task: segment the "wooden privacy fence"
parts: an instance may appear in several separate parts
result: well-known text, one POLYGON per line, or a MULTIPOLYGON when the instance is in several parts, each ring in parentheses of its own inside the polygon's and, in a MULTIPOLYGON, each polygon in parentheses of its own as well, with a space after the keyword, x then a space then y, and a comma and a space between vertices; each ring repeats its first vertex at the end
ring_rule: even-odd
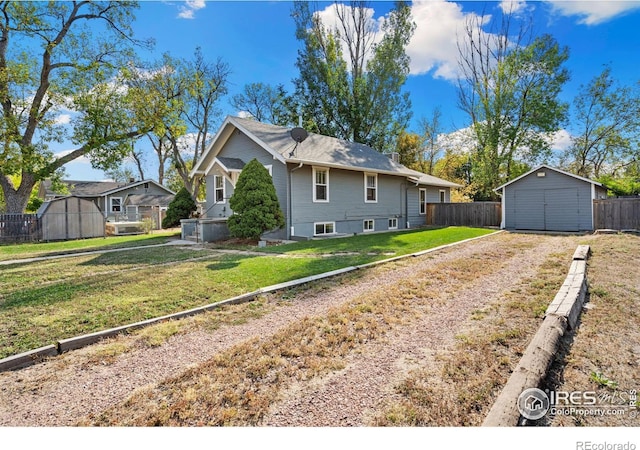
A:
POLYGON ((594 229, 600 229, 629 230, 640 230, 640 198, 609 198, 611 199, 593 200, 594 212, 594 229))
POLYGON ((427 204, 426 224, 438 226, 464 226, 487 227, 499 227, 501 222, 501 202, 474 202, 472 203, 431 203, 427 204))
POLYGON ((41 224, 36 214, 0 214, 0 243, 36 241, 40 239, 41 231, 41 224))

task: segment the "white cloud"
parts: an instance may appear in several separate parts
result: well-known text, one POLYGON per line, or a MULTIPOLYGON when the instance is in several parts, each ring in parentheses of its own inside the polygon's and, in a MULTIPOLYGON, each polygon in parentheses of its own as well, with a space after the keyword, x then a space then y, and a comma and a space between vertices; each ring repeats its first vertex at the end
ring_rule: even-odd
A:
POLYGON ((55 121, 55 125, 66 125, 70 123, 71 121, 71 115, 69 114, 60 114, 56 117, 55 121))
POLYGON ((180 11, 177 17, 183 19, 195 19, 195 12, 206 7, 205 0, 186 0, 184 5, 179 7, 180 11))
MULTIPOLYGON (((464 26, 470 15, 463 12, 459 4, 442 0, 436 1, 414 1, 412 5, 412 14, 416 27, 414 34, 407 48, 407 53, 411 59, 410 74, 419 75, 434 71, 434 77, 455 80, 458 76, 458 36, 462 34, 464 26)), ((484 17, 485 21, 489 20, 489 16, 484 17)))
POLYGON ((550 138, 552 150, 562 152, 566 150, 571 146, 572 142, 572 136, 567 130, 563 129, 552 134, 550 138))
MULTIPOLYGON (((372 56, 370 51, 372 45, 378 42, 382 39, 383 35, 380 31, 386 17, 380 17, 376 20, 373 16, 375 12, 373 8, 365 8, 364 11, 367 29, 375 35, 369 45, 369 50, 365 56, 365 61, 368 61, 372 56)), ((329 30, 338 30, 341 35, 344 35, 344 30, 338 15, 337 4, 331 4, 324 9, 315 13, 321 20, 323 25, 329 30)), ((340 4, 340 8, 344 8, 344 16, 352 19, 351 6, 344 4, 340 4)), ((344 58, 349 60, 349 51, 346 42, 342 41, 342 49, 344 58)), ((346 26, 353 28, 354 26, 352 21, 346 26)))
POLYGON ((503 13, 507 14, 511 13, 516 15, 523 12, 527 9, 527 5, 526 1, 522 0, 502 0, 499 6, 503 13))
POLYGON ((195 149, 197 141, 197 133, 187 133, 177 139, 177 144, 182 154, 191 156, 195 153, 195 149))
POLYGON ((472 127, 465 127, 449 133, 445 133, 438 135, 437 142, 440 147, 444 150, 456 153, 469 153, 477 146, 477 140, 472 127))
POLYGON ((640 3, 633 1, 591 1, 569 0, 547 0, 552 6, 555 12, 565 16, 579 16, 578 23, 589 25, 596 25, 607 21, 626 12, 640 8, 640 3))

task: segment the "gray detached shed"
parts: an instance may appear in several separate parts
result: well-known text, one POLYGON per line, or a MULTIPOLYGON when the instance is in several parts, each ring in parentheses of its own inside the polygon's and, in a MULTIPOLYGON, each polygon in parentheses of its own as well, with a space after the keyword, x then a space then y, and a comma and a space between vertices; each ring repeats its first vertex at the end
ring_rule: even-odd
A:
POLYGON ((556 231, 576 232, 581 231, 590 231, 594 229, 593 200, 606 198, 606 189, 601 183, 560 170, 546 165, 540 165, 534 169, 507 183, 495 189, 502 197, 502 219, 501 228, 515 230, 556 231))
POLYGON ((42 240, 46 241, 79 239, 105 236, 105 223, 103 213, 93 201, 72 196, 45 201, 36 213, 41 223, 42 240))

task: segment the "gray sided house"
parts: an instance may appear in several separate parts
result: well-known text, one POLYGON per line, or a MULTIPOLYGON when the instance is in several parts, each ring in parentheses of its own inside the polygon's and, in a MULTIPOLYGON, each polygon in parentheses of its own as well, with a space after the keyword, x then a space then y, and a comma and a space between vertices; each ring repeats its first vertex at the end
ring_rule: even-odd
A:
POLYGON ((269 170, 273 180, 286 223, 283 229, 268 233, 263 237, 277 239, 301 239, 412 228, 425 225, 426 202, 450 202, 450 188, 460 187, 457 184, 409 169, 367 146, 312 133, 299 143, 291 137, 291 129, 262 123, 249 119, 227 117, 214 138, 194 168, 191 174, 206 178, 207 202, 197 226, 200 239, 207 241, 220 238, 221 226, 232 213, 228 203, 244 164, 255 158, 269 170))
POLYGON ((570 232, 589 231, 594 230, 593 213, 593 200, 607 198, 606 188, 600 183, 545 165, 540 166, 507 183, 495 189, 502 197, 502 221, 501 228, 513 230, 562 231, 570 232))
POLYGON ((126 183, 107 181, 85 181, 65 180, 61 181, 67 186, 68 194, 57 193, 52 190, 50 182, 46 181, 41 184, 39 195, 45 201, 70 195, 93 201, 103 213, 105 219, 110 222, 127 222, 138 221, 146 217, 151 218, 154 222, 156 230, 161 227, 161 220, 169 204, 176 193, 151 179, 126 183))

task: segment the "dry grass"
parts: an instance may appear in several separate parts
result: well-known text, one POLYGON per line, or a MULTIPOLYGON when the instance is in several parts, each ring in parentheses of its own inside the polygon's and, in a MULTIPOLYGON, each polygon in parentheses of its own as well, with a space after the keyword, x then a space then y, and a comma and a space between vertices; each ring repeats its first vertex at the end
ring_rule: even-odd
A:
POLYGON ((476 426, 480 424, 524 352, 531 337, 536 331, 546 307, 565 279, 572 253, 550 254, 534 278, 522 280, 517 286, 486 308, 473 311, 467 323, 466 331, 456 337, 456 343, 452 348, 435 352, 433 369, 415 369, 395 388, 400 400, 392 402, 374 418, 373 424, 377 426, 476 426))
POLYGON ((439 301, 443 293, 433 287, 442 279, 454 292, 478 277, 501 268, 505 254, 488 257, 484 255, 442 263, 375 295, 362 296, 333 309, 325 316, 303 319, 261 340, 255 339, 233 347, 210 360, 154 387, 139 392, 120 405, 82 424, 151 426, 156 425, 182 426, 221 425, 258 425, 272 403, 280 398, 282 391, 296 382, 307 380, 344 368, 349 355, 362 349, 369 343, 381 338, 394 328, 406 325, 420 315, 427 314, 433 302, 439 301))
POLYGON ((564 358, 555 364, 549 384, 552 389, 571 392, 595 391, 602 401, 599 405, 620 405, 625 411, 620 415, 596 416, 573 415, 553 418, 549 424, 555 426, 640 426, 640 419, 634 416, 640 409, 640 404, 636 403, 635 413, 630 407, 630 391, 640 391, 640 311, 640 238, 632 235, 606 235, 590 239, 592 256, 589 262, 588 273, 590 288, 590 298, 577 330, 565 344, 564 358))

